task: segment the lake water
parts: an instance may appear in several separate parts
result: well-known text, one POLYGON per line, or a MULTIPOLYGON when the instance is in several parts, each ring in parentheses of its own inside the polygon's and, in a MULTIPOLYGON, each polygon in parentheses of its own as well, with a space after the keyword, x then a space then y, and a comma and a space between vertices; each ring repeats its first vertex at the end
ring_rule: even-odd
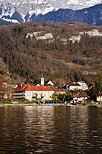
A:
POLYGON ((102 108, 96 107, 87 107, 81 106, 77 107, 55 106, 7 106, 3 107, 0 107, 0 154, 10 154, 14 153, 21 154, 31 154, 35 153, 56 154, 102 154, 102 108))

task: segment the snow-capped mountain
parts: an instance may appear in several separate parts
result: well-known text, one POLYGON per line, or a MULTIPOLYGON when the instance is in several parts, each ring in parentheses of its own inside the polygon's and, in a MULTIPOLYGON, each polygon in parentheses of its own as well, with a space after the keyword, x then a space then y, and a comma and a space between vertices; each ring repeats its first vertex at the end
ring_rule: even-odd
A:
POLYGON ((102 0, 1 0, 0 3, 0 4, 3 9, 3 11, 7 11, 8 9, 8 13, 12 13, 11 14, 14 12, 15 8, 20 14, 25 15, 26 15, 28 12, 31 16, 33 13, 38 15, 39 14, 45 14, 51 11, 63 8, 64 9, 69 8, 67 9, 72 9, 77 10, 85 8, 92 6, 93 6, 102 2, 102 0))
POLYGON ((0 19, 6 21, 10 22, 18 23, 26 21, 30 21, 35 14, 36 17, 40 15, 38 14, 45 15, 52 11, 56 11, 60 9, 65 9, 80 10, 84 8, 88 8, 97 4, 98 4, 102 3, 102 0, 1 0, 0 3, 0 19))

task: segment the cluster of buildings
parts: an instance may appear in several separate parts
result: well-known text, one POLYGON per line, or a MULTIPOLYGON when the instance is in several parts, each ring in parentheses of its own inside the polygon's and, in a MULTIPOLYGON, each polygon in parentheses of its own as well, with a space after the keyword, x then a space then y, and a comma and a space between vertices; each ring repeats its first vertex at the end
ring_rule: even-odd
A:
MULTIPOLYGON (((69 84, 61 85, 57 86, 59 87, 54 87, 54 84, 50 81, 47 82, 45 87, 45 85, 44 79, 42 76, 41 81, 41 83, 37 85, 28 85, 24 84, 16 85, 15 89, 14 87, 12 92, 9 91, 9 98, 12 97, 14 99, 24 99, 30 101, 35 101, 33 100, 42 101, 50 101, 54 99, 53 96, 54 95, 65 94, 69 94, 74 102, 76 101, 77 102, 81 102, 88 99, 90 97, 87 94, 87 92, 89 89, 88 85, 83 81, 77 82, 73 82, 69 84)), ((102 101, 102 93, 100 93, 97 97, 97 101, 102 101)), ((7 98, 8 91, 5 91, 5 95, 4 96, 3 94, 4 98, 8 99, 7 98)), ((5 87, 10 87, 6 85, 8 84, 6 83, 4 83, 2 84, 7 86, 5 87)), ((2 89, 1 86, 0 84, 0 88, 1 90, 2 89)), ((10 88, 7 89, 10 90, 10 88)), ((0 93, 1 93, 1 91, 0 89, 0 93)))
POLYGON ((50 81, 47 82, 45 87, 44 83, 44 79, 42 76, 41 81, 41 83, 35 86, 34 86, 23 84, 18 85, 14 90, 13 97, 15 99, 25 99, 29 101, 38 100, 44 101, 48 101, 53 100, 52 96, 54 95, 52 94, 62 94, 67 92, 67 90, 54 88, 53 83, 50 81))
MULTIPOLYGON (((19 85, 14 89, 13 98, 16 99, 25 99, 29 101, 38 100, 46 101, 50 101, 53 100, 53 94, 58 94, 56 95, 63 94, 69 94, 72 98, 74 102, 76 101, 81 102, 88 99, 90 97, 88 96, 86 91, 88 91, 88 85, 83 81, 70 83, 68 86, 68 84, 64 85, 59 85, 59 87, 54 87, 53 83, 51 81, 47 82, 46 86, 45 87, 44 79, 42 76, 40 85, 32 86, 24 84, 19 85)), ((97 99, 97 101, 102 101, 102 96, 98 96, 97 99)))

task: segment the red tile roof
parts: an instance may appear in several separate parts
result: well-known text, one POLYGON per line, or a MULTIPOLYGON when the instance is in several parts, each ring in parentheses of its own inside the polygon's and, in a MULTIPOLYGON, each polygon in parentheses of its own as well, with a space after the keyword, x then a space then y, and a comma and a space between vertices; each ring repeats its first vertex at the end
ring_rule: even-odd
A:
POLYGON ((20 84, 22 85, 18 85, 18 87, 14 89, 14 92, 20 92, 23 91, 21 92, 25 91, 28 86, 25 84, 20 84))
POLYGON ((81 98, 82 97, 88 97, 87 93, 85 92, 79 92, 75 94, 73 94, 73 97, 81 98))
POLYGON ((63 89, 56 89, 53 91, 58 92, 67 92, 67 90, 63 89))
POLYGON ((28 86, 24 84, 22 85, 20 85, 16 88, 15 88, 14 92, 20 92, 23 91, 21 92, 26 91, 55 91, 51 88, 46 86, 28 86))
POLYGON ((26 89, 26 91, 55 91, 51 88, 46 86, 28 86, 26 89))

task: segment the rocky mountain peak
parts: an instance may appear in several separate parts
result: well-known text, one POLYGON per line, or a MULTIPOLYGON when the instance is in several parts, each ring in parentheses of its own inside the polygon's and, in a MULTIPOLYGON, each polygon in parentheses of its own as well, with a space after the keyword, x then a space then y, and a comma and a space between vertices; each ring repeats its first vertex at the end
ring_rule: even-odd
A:
POLYGON ((65 9, 80 10, 84 8, 88 8, 97 4, 101 4, 102 2, 102 0, 62 0, 64 1, 60 0, 1 0, 0 3, 0 20, 2 20, 8 22, 20 23, 19 22, 31 21, 32 18, 33 17, 35 22, 36 22, 35 18, 40 15, 45 15, 52 11, 56 11, 60 9, 65 9))

